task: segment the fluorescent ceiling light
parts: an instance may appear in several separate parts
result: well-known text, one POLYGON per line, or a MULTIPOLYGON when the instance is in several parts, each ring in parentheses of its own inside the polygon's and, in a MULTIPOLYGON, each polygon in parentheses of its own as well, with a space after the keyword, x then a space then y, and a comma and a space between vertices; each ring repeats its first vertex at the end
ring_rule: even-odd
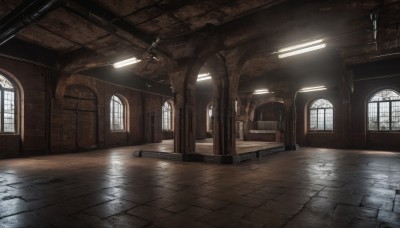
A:
POLYGON ((201 81, 208 80, 212 78, 210 74, 211 73, 205 73, 203 74, 199 74, 197 78, 197 81, 201 81))
POLYGON ((198 78, 197 81, 202 81, 211 79, 211 76, 207 77, 198 78))
POLYGON ((314 41, 301 44, 300 44, 293 46, 281 49, 277 52, 281 53, 286 52, 297 49, 310 46, 316 44, 321 43, 324 41, 322 39, 314 41))
POLYGON ((253 94, 256 95, 262 94, 266 94, 270 93, 268 89, 258 89, 254 91, 253 94))
POLYGON ((282 54, 279 55, 278 58, 284 58, 292 56, 309 52, 324 48, 326 47, 326 43, 322 44, 305 48, 282 54))
POLYGON ((140 62, 141 60, 134 57, 132 58, 130 58, 113 64, 114 69, 115 68, 118 68, 133 64, 140 62))
POLYGON ((324 86, 316 86, 314 87, 306 87, 299 90, 300 93, 310 92, 317 91, 326 90, 328 89, 324 86))
POLYGON ((210 76, 210 73, 202 73, 204 74, 199 74, 198 77, 199 78, 210 76))

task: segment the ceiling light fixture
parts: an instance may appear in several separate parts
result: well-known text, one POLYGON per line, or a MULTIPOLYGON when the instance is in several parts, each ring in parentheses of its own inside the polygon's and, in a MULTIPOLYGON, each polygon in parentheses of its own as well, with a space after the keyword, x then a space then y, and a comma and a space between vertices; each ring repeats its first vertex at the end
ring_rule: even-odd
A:
POLYGON ((254 91, 253 94, 255 95, 266 94, 270 93, 268 89, 258 89, 254 91))
POLYGON ((314 46, 313 46, 297 50, 290 52, 289 52, 282 54, 279 55, 278 58, 284 58, 288 57, 305 53, 321 49, 326 47, 326 44, 322 44, 314 46))
POLYGON ((201 81, 208 80, 212 78, 210 74, 211 73, 205 73, 203 74, 199 74, 197 78, 197 81, 201 81))
POLYGON ((326 47, 326 43, 323 43, 324 40, 322 39, 318 39, 320 40, 317 40, 292 46, 278 50, 279 51, 276 53, 280 53, 278 56, 278 58, 284 58, 292 56, 309 52, 324 48, 326 47))
POLYGON ((305 47, 311 46, 315 44, 321 43, 324 41, 322 39, 314 41, 301 44, 296 45, 281 49, 277 52, 281 53, 286 52, 297 49, 305 47))
POLYGON ((119 68, 129 65, 137 63, 141 61, 141 60, 134 57, 132 58, 130 58, 113 64, 114 69, 115 68, 119 68))
POLYGON ((314 87, 305 87, 299 90, 300 93, 312 92, 315 91, 327 90, 328 89, 324 86, 316 86, 314 87))

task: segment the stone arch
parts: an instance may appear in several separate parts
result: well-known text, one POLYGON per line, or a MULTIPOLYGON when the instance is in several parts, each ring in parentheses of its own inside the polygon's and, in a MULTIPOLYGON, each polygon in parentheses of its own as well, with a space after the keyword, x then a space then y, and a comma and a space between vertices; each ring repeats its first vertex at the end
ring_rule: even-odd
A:
POLYGON ((218 52, 223 46, 223 44, 220 38, 215 36, 210 36, 206 38, 202 38, 195 49, 194 54, 197 57, 190 60, 184 60, 178 61, 177 66, 174 70, 169 73, 171 82, 173 86, 175 113, 174 122, 174 151, 178 153, 191 153, 195 152, 195 108, 194 104, 195 98, 195 87, 198 73, 208 58, 218 52))

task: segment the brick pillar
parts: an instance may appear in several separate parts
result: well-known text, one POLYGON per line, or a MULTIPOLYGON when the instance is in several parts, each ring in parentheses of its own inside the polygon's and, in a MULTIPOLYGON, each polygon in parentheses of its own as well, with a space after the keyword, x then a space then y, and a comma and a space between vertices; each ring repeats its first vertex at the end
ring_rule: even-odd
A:
POLYGON ((190 78, 187 75, 190 68, 189 66, 176 67, 177 68, 170 72, 170 78, 173 89, 174 99, 174 110, 175 108, 174 117, 174 152, 184 154, 191 153, 195 152, 195 115, 194 111, 195 103, 194 95, 195 88, 195 84, 188 79, 184 80, 186 78, 190 78))
POLYGON ((236 121, 235 102, 235 98, 231 98, 227 99, 214 99, 214 118, 213 141, 213 148, 214 154, 219 155, 232 155, 236 154, 236 131, 235 127, 236 121))
POLYGON ((178 97, 182 97, 182 94, 175 94, 175 110, 174 133, 174 152, 184 154, 191 153, 195 152, 195 129, 194 124, 195 118, 194 113, 192 107, 187 104, 183 103, 182 99, 178 97))
POLYGON ((287 99, 284 100, 285 114, 285 125, 284 142, 286 150, 296 150, 298 147, 296 137, 296 109, 294 101, 295 101, 295 95, 294 98, 290 99, 291 98, 287 99))

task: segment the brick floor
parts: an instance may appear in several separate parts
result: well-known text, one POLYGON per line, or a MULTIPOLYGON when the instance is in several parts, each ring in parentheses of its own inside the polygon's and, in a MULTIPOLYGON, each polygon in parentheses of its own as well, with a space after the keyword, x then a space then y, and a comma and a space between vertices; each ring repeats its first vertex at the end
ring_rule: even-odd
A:
POLYGON ((112 149, 81 153, 0 160, 0 227, 255 227, 400 227, 400 153, 372 151, 305 148, 295 151, 277 153, 261 159, 234 165, 220 165, 200 163, 190 163, 133 157, 131 153, 139 147, 124 147, 112 149))

